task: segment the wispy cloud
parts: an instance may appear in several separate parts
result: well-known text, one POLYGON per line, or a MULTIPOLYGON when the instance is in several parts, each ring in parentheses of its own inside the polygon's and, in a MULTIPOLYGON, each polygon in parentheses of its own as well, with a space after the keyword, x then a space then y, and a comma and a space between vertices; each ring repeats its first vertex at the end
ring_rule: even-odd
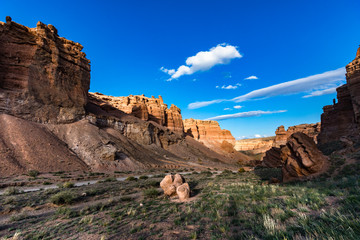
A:
POLYGON ((217 103, 220 103, 228 100, 223 99, 217 99, 219 100, 206 101, 198 102, 190 103, 188 106, 189 109, 195 109, 203 107, 217 103))
POLYGON ((208 51, 202 51, 198 52, 195 56, 188 57, 186 61, 186 65, 181 65, 177 70, 173 69, 169 69, 162 67, 159 69, 171 76, 169 81, 176 79, 184 75, 190 75, 196 72, 201 71, 205 71, 210 69, 216 65, 223 64, 227 64, 233 59, 237 58, 241 58, 242 56, 238 51, 236 46, 232 46, 227 44, 220 44, 212 48, 208 51))
POLYGON ((336 92, 336 88, 339 86, 335 86, 337 87, 334 87, 322 90, 314 91, 309 94, 302 97, 303 98, 307 98, 311 97, 320 96, 333 93, 336 92))
POLYGON ((244 106, 237 105, 232 108, 236 109, 240 109, 244 106))
POLYGON ((226 85, 228 86, 224 85, 222 87, 218 86, 215 87, 219 89, 221 89, 219 88, 229 90, 231 89, 232 90, 236 89, 242 85, 239 83, 238 83, 234 85, 226 85))
MULTIPOLYGON (((345 81, 345 68, 340 68, 338 69, 294 80, 274 85, 268 87, 255 90, 243 95, 236 97, 232 99, 227 99, 207 101, 202 104, 204 102, 197 102, 197 106, 205 107, 211 104, 223 102, 225 101, 242 102, 250 100, 263 99, 276 96, 283 95, 288 95, 306 92, 317 91, 322 91, 328 89, 333 88, 337 86, 345 81)), ((188 109, 194 109, 192 104, 189 104, 188 109)))
POLYGON ((233 114, 222 115, 214 117, 209 118, 206 120, 216 120, 216 121, 229 119, 236 118, 245 118, 250 117, 259 116, 267 114, 282 113, 288 111, 286 110, 266 111, 258 110, 257 111, 253 111, 237 113, 233 114))
POLYGON ((225 111, 233 110, 231 108, 224 108, 225 111))
POLYGON ((258 79, 258 77, 253 75, 251 76, 250 76, 244 79, 247 80, 254 80, 258 79))

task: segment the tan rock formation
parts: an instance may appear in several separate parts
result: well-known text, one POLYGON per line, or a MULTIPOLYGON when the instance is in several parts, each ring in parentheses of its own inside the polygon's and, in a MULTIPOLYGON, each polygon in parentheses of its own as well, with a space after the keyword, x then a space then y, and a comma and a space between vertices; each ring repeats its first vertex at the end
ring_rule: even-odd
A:
POLYGON ((353 141, 360 141, 360 47, 354 60, 346 66, 346 84, 343 85, 337 88, 337 96, 338 102, 332 105, 324 106, 323 110, 324 112, 321 116, 321 132, 318 138, 320 146, 330 144, 335 141, 340 141, 341 138, 349 138, 353 141))
POLYGON ((87 102, 87 94, 90 82, 90 68, 89 61, 81 51, 83 47, 78 43, 59 37, 55 27, 38 22, 36 28, 29 28, 11 21, 8 17, 6 23, 0 22, 0 111, 9 114, 33 121, 58 123, 65 122, 72 122, 83 117, 85 113, 84 107, 87 102))
POLYGON ((293 180, 300 179, 304 177, 312 175, 321 173, 325 171, 327 166, 327 157, 325 157, 317 147, 315 143, 312 138, 305 134, 300 132, 296 132, 289 137, 286 146, 281 147, 281 160, 283 164, 282 170, 283 182, 287 182, 293 180))
POLYGON ((273 145, 273 147, 279 147, 286 144, 288 137, 292 135, 293 133, 300 132, 305 134, 312 138, 316 143, 317 141, 317 137, 320 132, 321 125, 320 123, 317 123, 313 124, 303 124, 292 126, 290 126, 285 132, 285 130, 284 126, 280 126, 275 132, 276 136, 273 145))
POLYGON ((171 130, 179 133, 183 133, 184 129, 182 120, 181 111, 178 107, 172 104, 170 108, 168 108, 168 104, 164 104, 162 97, 156 98, 152 96, 151 98, 146 97, 143 95, 139 96, 135 96, 131 95, 127 97, 115 97, 104 95, 100 93, 89 93, 89 97, 91 98, 93 102, 97 102, 101 105, 108 105, 109 108, 113 107, 126 113, 134 116, 146 121, 153 121, 163 126, 167 127, 171 130))
POLYGON ((235 143, 235 139, 229 130, 221 129, 219 123, 216 121, 202 120, 198 120, 190 118, 183 121, 184 125, 184 129, 187 134, 191 136, 196 140, 205 144, 206 146, 211 147, 214 145, 220 146, 224 140, 234 145, 235 143))
POLYGON ((252 155, 253 154, 263 153, 270 149, 273 145, 273 144, 275 137, 266 137, 264 138, 258 138, 248 139, 236 140, 235 146, 234 148, 238 151, 251 151, 252 155))
POLYGON ((178 187, 177 186, 176 192, 178 196, 180 201, 184 201, 190 198, 190 187, 188 183, 185 183, 183 184, 178 187))

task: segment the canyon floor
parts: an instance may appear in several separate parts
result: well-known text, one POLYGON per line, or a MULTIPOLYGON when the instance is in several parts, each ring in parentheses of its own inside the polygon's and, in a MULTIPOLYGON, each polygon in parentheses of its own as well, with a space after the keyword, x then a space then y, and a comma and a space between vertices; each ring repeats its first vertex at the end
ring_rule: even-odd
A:
POLYGON ((193 169, 181 169, 158 172, 151 171, 138 173, 132 172, 108 174, 90 173, 77 174, 61 172, 44 175, 23 176, 3 181, 9 184, 28 180, 27 185, 43 183, 44 189, 47 185, 58 183, 59 188, 24 193, 20 191, 21 187, 7 187, 0 197, 0 238, 5 239, 88 239, 300 239, 357 239, 360 234, 360 177, 359 172, 360 152, 340 156, 335 153, 330 156, 332 164, 328 172, 314 180, 291 183, 272 183, 271 179, 275 177, 280 178, 282 170, 274 168, 257 168, 247 172, 210 169, 206 171, 197 171, 193 169), (191 188, 191 198, 184 203, 163 196, 159 183, 165 175, 171 172, 186 172, 185 177, 191 188), (97 179, 97 183, 75 187, 72 183, 89 179, 97 179), (124 181, 117 180, 120 175, 124 181))

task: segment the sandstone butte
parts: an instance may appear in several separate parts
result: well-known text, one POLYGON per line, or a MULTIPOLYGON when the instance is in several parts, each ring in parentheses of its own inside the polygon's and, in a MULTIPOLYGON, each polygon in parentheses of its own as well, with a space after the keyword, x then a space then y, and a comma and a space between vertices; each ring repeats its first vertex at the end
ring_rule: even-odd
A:
POLYGON ((153 121, 157 123, 162 126, 164 126, 175 132, 182 133, 184 132, 184 128, 181 114, 181 110, 173 104, 168 109, 168 105, 163 103, 163 99, 160 95, 157 99, 153 96, 150 98, 146 97, 143 95, 139 96, 135 96, 131 95, 126 97, 115 97, 104 95, 100 93, 89 93, 89 97, 94 101, 96 101, 101 105, 108 105, 109 107, 113 107, 126 113, 141 119, 145 121, 153 121))
POLYGON ((337 141, 346 142, 360 142, 360 46, 357 51, 355 59, 346 66, 346 83, 336 89, 338 102, 333 104, 333 105, 324 106, 322 115, 321 116, 321 131, 318 137, 318 142, 319 146, 333 144, 337 141))
POLYGON ((29 28, 14 22, 7 16, 6 23, 0 22, 0 126, 0 164, 0 176, 7 176, 25 173, 30 170, 37 170, 41 172, 56 171, 123 171, 153 168, 174 168, 194 166, 224 168, 241 160, 243 156, 218 154, 182 132, 182 120, 180 111, 176 106, 167 107, 160 98, 124 97, 123 101, 129 101, 128 108, 111 98, 100 94, 88 94, 90 79, 90 62, 82 51, 82 45, 60 37, 55 27, 38 22, 36 28, 29 28))

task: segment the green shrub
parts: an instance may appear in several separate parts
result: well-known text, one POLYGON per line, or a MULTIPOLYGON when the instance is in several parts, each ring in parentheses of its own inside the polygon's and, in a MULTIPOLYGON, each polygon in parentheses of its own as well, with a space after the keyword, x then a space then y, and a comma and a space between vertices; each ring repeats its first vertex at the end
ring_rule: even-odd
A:
POLYGON ((154 198, 158 196, 159 195, 159 191, 155 188, 148 188, 150 189, 146 189, 143 191, 144 197, 149 198, 154 198))
POLYGON ((18 188, 14 187, 10 187, 6 189, 5 188, 4 195, 6 196, 15 195, 21 193, 21 192, 18 188))
POLYGON ((39 171, 35 170, 30 170, 28 173, 29 176, 34 178, 38 176, 39 175, 39 171))
POLYGON ((135 181, 138 179, 133 176, 130 176, 126 178, 126 181, 135 181))
POLYGON ((63 191, 51 196, 50 198, 50 202, 57 205, 70 204, 74 202, 75 202, 76 198, 73 193, 72 193, 68 191, 63 191))
POLYGON ((62 185, 63 188, 73 188, 74 187, 74 183, 70 182, 64 182, 62 185))
POLYGON ((238 169, 239 174, 240 173, 245 172, 245 169, 241 167, 241 168, 238 169))
POLYGON ((148 179, 148 176, 140 176, 139 179, 148 179))

